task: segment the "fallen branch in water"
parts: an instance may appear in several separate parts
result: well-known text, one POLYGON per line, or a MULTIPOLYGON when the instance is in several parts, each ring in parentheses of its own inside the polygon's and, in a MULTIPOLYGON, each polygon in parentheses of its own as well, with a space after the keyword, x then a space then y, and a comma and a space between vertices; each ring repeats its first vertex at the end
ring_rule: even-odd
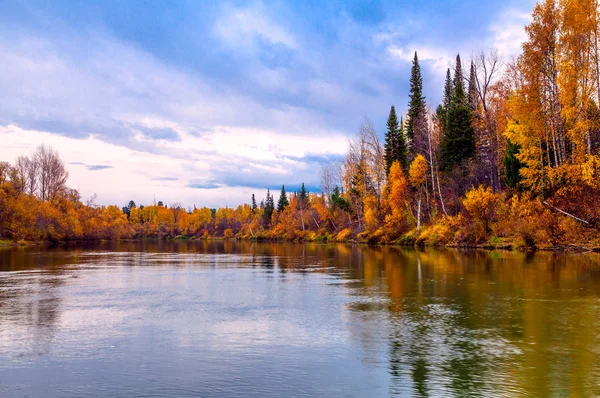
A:
POLYGON ((591 224, 587 221, 577 217, 553 206, 549 204, 545 201, 542 202, 542 203, 555 210, 574 219, 587 225, 591 224))
POLYGON ((567 245, 569 246, 584 250, 584 251, 593 252, 594 250, 594 249, 578 245, 572 244, 567 245))

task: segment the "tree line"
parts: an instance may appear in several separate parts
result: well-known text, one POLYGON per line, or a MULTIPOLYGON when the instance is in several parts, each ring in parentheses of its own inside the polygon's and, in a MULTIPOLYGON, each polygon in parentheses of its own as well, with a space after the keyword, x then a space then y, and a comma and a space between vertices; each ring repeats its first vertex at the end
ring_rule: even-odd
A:
POLYGON ((93 200, 83 203, 78 192, 66 187, 67 173, 56 152, 41 145, 31 156, 18 158, 14 164, 0 163, 0 238, 14 240, 106 239, 160 237, 322 240, 403 243, 512 246, 598 245, 600 212, 600 107, 600 73, 599 10, 596 0, 546 0, 534 6, 532 22, 526 27, 527 39, 517 60, 502 60, 495 50, 477 53, 464 65, 459 54, 447 72, 440 105, 431 106, 423 91, 423 77, 416 51, 412 64, 406 113, 399 113, 394 105, 390 108, 383 141, 367 118, 349 143, 344 161, 321 166, 321 193, 307 191, 304 187, 290 194, 282 187, 277 202, 269 189, 259 204, 253 193, 249 203, 233 208, 184 208, 178 204, 137 206, 134 201, 123 207, 94 205, 93 200))

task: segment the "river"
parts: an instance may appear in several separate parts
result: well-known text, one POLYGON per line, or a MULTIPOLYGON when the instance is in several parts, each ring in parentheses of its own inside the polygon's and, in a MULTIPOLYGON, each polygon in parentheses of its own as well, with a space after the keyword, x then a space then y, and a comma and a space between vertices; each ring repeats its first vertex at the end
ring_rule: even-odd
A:
POLYGON ((165 397, 316 397, 461 396, 600 396, 600 257, 595 254, 571 254, 429 250, 419 251, 389 247, 219 241, 165 242, 110 243, 54 247, 0 248, 0 396, 65 397, 165 397))

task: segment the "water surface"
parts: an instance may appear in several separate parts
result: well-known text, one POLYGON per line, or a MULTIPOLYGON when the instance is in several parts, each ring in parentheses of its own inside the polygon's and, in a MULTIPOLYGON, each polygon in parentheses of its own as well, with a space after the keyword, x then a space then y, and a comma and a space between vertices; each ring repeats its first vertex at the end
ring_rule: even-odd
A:
POLYGON ((318 396, 341 397, 434 396, 591 396, 600 394, 600 265, 598 255, 571 255, 415 250, 338 245, 269 244, 221 241, 217 242, 133 242, 51 248, 0 248, 0 396, 66 397, 87 396, 118 397, 146 396, 253 397, 318 396))

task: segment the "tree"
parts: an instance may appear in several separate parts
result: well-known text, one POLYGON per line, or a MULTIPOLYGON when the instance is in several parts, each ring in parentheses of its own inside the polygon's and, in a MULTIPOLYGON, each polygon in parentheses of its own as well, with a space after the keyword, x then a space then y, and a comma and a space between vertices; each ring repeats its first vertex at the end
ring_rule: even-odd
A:
POLYGON ((268 188, 266 198, 264 204, 263 218, 263 222, 266 227, 270 226, 273 212, 274 212, 274 202, 272 194, 270 194, 270 190, 268 188))
POLYGON ((398 160, 405 169, 407 165, 407 151, 403 128, 403 120, 399 124, 395 108, 392 104, 387 123, 387 130, 385 136, 385 142, 384 147, 385 151, 386 173, 388 175, 392 164, 398 160))
POLYGON ((409 179, 412 186, 418 191, 417 204, 417 231, 419 231, 421 224, 421 214, 422 192, 427 179, 428 167, 427 160, 423 156, 419 154, 414 159, 410 166, 409 173, 409 179))
POLYGON ((60 194, 65 192, 68 175, 63 162, 56 151, 51 148, 44 145, 39 145, 32 156, 37 174, 37 191, 38 195, 42 201, 52 201, 60 194))
POLYGON ((505 182, 507 186, 513 189, 517 187, 521 179, 520 170, 523 165, 518 159, 516 155, 517 155, 519 151, 519 147, 517 144, 513 144, 509 139, 503 161, 505 173, 504 172, 505 182))
POLYGON ((256 212, 257 208, 257 206, 256 199, 254 194, 252 194, 251 199, 251 209, 253 213, 256 212))
POLYGON ((425 112, 425 98, 423 95, 423 80, 421 74, 417 53, 415 52, 411 71, 409 96, 408 117, 406 133, 407 137, 414 143, 415 136, 419 134, 420 124, 425 112))
POLYGON ((299 194, 298 196, 300 203, 305 204, 307 203, 308 199, 308 194, 306 190, 304 182, 301 185, 301 189, 299 194))
POLYGON ((445 133, 442 138, 440 160, 442 170, 447 172, 451 171, 456 167, 464 167, 467 160, 473 157, 475 153, 474 130, 472 124, 472 112, 468 105, 467 98, 464 91, 463 77, 460 56, 458 55, 456 61, 456 66, 453 85, 454 85, 454 93, 450 107, 448 110, 445 133))
POLYGON ((467 97, 469 107, 474 114, 478 110, 479 104, 479 96, 478 92, 476 71, 475 66, 475 62, 471 61, 469 78, 468 85, 468 99, 467 97))
POLYGON ((277 207, 277 211, 280 212, 284 211, 287 206, 289 206, 289 203, 285 189, 285 188, 282 184, 282 187, 277 207))

